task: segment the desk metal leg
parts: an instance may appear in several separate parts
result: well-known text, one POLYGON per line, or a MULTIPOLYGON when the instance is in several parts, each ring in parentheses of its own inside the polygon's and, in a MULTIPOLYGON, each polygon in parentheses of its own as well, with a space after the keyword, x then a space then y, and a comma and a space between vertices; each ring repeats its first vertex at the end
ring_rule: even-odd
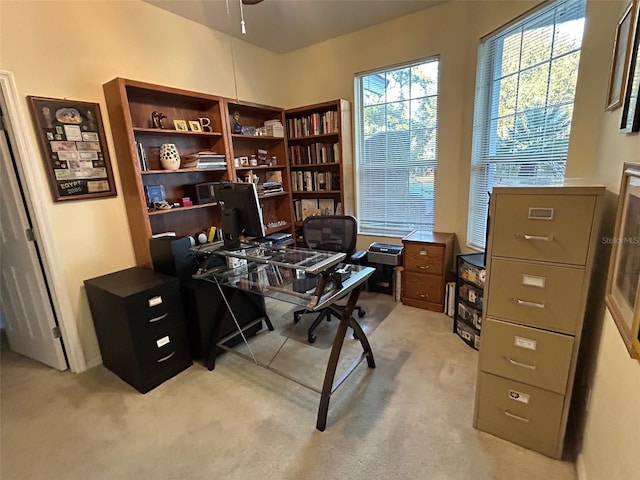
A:
MULTIPOLYGON (((318 412, 316 428, 321 431, 325 430, 330 397, 334 389, 334 379, 341 351, 347 331, 348 326, 352 326, 361 343, 370 368, 375 368, 375 364, 372 351, 363 330, 352 317, 352 313, 364 284, 361 284, 352 291, 344 310, 336 332, 325 375, 318 412)), ((342 377, 343 378, 350 373, 350 371, 345 373, 342 377)), ((357 366, 357 363, 353 365, 351 370, 357 366)))

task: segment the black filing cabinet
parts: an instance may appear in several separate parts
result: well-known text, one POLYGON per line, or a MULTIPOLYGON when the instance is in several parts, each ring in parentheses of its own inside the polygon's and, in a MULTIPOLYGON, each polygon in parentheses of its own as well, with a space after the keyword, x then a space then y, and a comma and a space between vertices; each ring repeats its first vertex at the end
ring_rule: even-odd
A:
POLYGON ((103 362, 106 367, 139 391, 145 393, 192 365, 188 342, 178 278, 161 274, 149 269, 134 267, 84 281, 103 362))

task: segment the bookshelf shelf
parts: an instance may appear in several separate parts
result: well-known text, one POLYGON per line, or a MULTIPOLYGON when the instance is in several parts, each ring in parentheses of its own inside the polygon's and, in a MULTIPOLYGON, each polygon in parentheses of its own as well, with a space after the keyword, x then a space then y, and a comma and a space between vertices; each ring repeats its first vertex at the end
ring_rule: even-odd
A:
POLYGON ((185 207, 176 207, 169 209, 160 209, 147 212, 150 216, 159 215, 164 215, 168 214, 184 212, 188 210, 192 210, 196 209, 216 207, 218 202, 210 203, 185 207))
POLYGON ((139 172, 143 175, 174 175, 182 173, 191 173, 196 172, 200 173, 211 172, 222 172, 226 173, 228 169, 222 168, 180 168, 182 169, 172 171, 168 170, 147 170, 139 172))
POLYGON ((133 132, 137 134, 145 134, 165 136, 177 135, 178 136, 189 136, 212 137, 220 137, 224 135, 222 132, 202 132, 186 131, 170 129, 161 129, 151 128, 133 127, 133 132))

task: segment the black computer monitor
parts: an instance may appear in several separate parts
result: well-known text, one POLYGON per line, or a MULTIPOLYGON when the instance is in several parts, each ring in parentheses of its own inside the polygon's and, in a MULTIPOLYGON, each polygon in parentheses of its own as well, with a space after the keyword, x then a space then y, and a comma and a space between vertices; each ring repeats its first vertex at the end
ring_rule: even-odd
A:
POLYGON ((240 245, 240 236, 251 237, 265 237, 265 232, 262 213, 255 184, 251 183, 221 183, 214 186, 215 197, 221 214, 224 245, 229 249, 238 249, 240 245))

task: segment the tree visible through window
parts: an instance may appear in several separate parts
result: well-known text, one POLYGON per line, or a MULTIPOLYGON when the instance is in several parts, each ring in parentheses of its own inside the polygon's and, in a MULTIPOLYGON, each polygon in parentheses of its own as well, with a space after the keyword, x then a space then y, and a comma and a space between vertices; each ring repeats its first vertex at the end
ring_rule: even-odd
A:
POLYGON ((417 228, 433 230, 434 206, 434 186, 437 162, 438 74, 439 60, 434 58, 398 67, 360 75, 355 78, 356 118, 356 145, 357 213, 360 233, 384 235, 403 235, 417 228))
POLYGON ((545 6, 494 35, 483 40, 479 50, 475 107, 467 244, 483 248, 485 243, 488 194, 495 184, 536 184, 561 180, 564 176, 584 23, 585 0, 558 0, 545 6))

